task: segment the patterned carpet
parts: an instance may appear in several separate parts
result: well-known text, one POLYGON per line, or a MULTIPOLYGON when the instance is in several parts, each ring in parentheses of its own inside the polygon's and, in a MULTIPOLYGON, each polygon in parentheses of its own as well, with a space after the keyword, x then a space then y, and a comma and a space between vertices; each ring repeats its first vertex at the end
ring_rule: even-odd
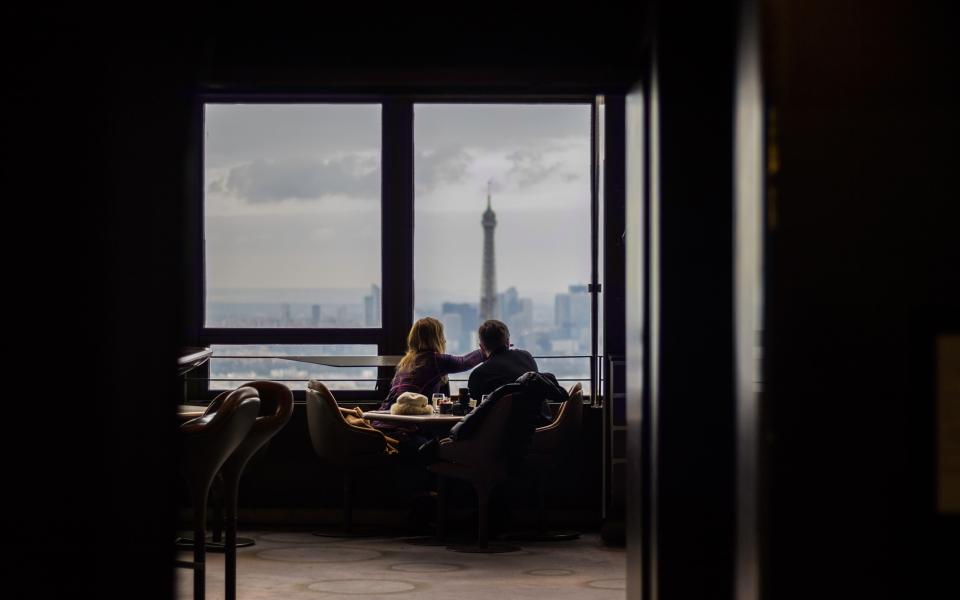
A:
MULTIPOLYGON (((256 539, 254 546, 238 550, 237 600, 280 599, 295 600, 405 598, 448 600, 501 600, 530 598, 554 600, 612 600, 625 598, 625 550, 604 546, 597 534, 585 534, 579 540, 560 542, 517 542, 521 551, 501 554, 475 554, 454 552, 443 546, 426 546, 409 543, 408 538, 322 538, 303 532, 281 531, 243 531, 240 535, 256 539)), ((206 593, 209 600, 223 598, 223 554, 208 553, 206 593)), ((192 599, 192 570, 176 569, 177 599, 192 599)), ((182 551, 178 557, 189 561, 191 553, 182 551)))

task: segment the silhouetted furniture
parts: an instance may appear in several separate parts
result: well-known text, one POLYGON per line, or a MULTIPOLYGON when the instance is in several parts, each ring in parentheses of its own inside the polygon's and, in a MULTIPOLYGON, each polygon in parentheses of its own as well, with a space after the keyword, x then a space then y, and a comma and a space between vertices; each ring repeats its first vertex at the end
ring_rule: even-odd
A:
POLYGON ((307 420, 310 438, 316 454, 324 463, 341 471, 343 490, 343 516, 342 527, 338 530, 317 530, 313 535, 350 537, 364 533, 353 529, 352 516, 352 501, 355 471, 383 467, 392 463, 396 457, 388 452, 386 437, 380 431, 352 425, 345 420, 344 413, 355 414, 339 407, 333 395, 321 381, 310 380, 306 394, 307 420))
POLYGON ((428 469, 439 476, 439 496, 438 537, 443 540, 446 517, 446 483, 443 478, 453 478, 467 481, 472 484, 477 494, 479 513, 477 546, 450 546, 452 550, 470 552, 507 552, 519 550, 518 547, 499 544, 489 544, 489 506, 490 496, 495 487, 507 479, 507 468, 504 451, 505 437, 515 395, 508 395, 497 400, 497 404, 486 417, 472 437, 464 440, 442 440, 438 449, 437 456, 440 461, 430 465, 428 469))
POLYGON ((543 523, 545 488, 544 483, 550 475, 569 465, 572 459, 576 458, 577 445, 582 425, 583 406, 582 385, 577 382, 569 391, 569 398, 561 404, 557 417, 550 424, 536 429, 530 449, 524 461, 525 472, 533 474, 537 481, 538 499, 538 516, 537 531, 531 535, 512 536, 511 539, 520 539, 534 541, 555 541, 577 539, 580 534, 574 531, 547 531, 543 523))
MULTIPOLYGON (((225 519, 226 541, 221 540, 220 529, 216 527, 212 540, 208 537, 206 545, 209 551, 225 551, 225 568, 226 600, 234 600, 236 593, 236 548, 255 545, 253 539, 236 537, 238 487, 244 470, 250 459, 275 435, 289 422, 293 411, 293 394, 284 384, 268 381, 256 381, 245 384, 237 389, 252 388, 258 392, 260 401, 259 414, 247 435, 222 466, 217 477, 223 488, 223 505, 226 514, 225 519)), ((224 392, 215 398, 207 409, 215 411, 231 392, 224 392)), ((177 545, 193 544, 193 539, 181 539, 177 545)))
POLYGON ((208 361, 212 354, 212 349, 207 347, 188 347, 181 349, 177 362, 178 370, 178 375, 183 375, 193 369, 203 364, 208 361))
POLYGON ((227 394, 216 406, 211 405, 202 416, 182 424, 179 429, 181 445, 181 465, 191 491, 194 511, 194 562, 177 561, 176 566, 194 569, 194 600, 203 600, 205 593, 205 537, 206 505, 211 484, 216 474, 244 440, 256 420, 260 407, 259 393, 255 388, 242 387, 227 394))

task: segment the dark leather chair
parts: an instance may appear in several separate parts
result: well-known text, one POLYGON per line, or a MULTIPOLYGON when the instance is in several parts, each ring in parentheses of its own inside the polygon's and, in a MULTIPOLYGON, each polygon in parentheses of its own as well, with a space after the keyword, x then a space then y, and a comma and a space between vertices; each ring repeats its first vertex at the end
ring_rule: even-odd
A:
POLYGON ((479 512, 477 546, 450 546, 453 550, 469 552, 506 552, 520 550, 516 546, 489 545, 489 506, 490 496, 495 487, 506 480, 508 475, 505 453, 505 438, 514 396, 509 394, 499 399, 471 438, 463 440, 452 440, 448 438, 441 440, 437 453, 438 462, 431 464, 428 469, 439 476, 439 492, 438 536, 443 540, 446 515, 446 498, 444 478, 453 478, 468 481, 474 488, 477 494, 479 512))
POLYGON ((310 438, 315 452, 322 462, 341 471, 343 490, 343 514, 342 529, 314 531, 314 535, 351 537, 363 533, 353 529, 352 516, 352 501, 355 471, 384 467, 391 464, 397 457, 389 452, 386 438, 383 433, 374 429, 350 425, 344 415, 345 409, 340 409, 332 393, 321 381, 310 380, 306 394, 307 420, 310 438))
POLYGON ((194 600, 203 600, 205 593, 205 545, 206 505, 211 484, 216 474, 244 440, 253 426, 260 409, 260 401, 257 388, 243 387, 226 394, 216 406, 211 404, 202 416, 188 421, 180 426, 181 456, 181 466, 189 485, 193 501, 194 515, 194 558, 193 562, 177 561, 176 566, 194 569, 194 600))
POLYGON ((547 531, 543 523, 544 505, 544 482, 548 479, 550 474, 568 466, 571 460, 576 460, 577 445, 582 425, 583 405, 582 386, 577 382, 568 392, 569 398, 561 404, 557 416, 550 424, 536 429, 530 449, 524 461, 525 471, 534 475, 537 481, 538 497, 538 517, 537 532, 533 537, 522 538, 537 541, 552 541, 576 539, 580 533, 569 531, 547 531))
MULTIPOLYGON (((222 486, 222 498, 225 511, 225 524, 226 541, 222 539, 219 527, 215 527, 212 539, 208 538, 206 545, 208 550, 225 552, 225 570, 226 600, 234 600, 236 593, 236 547, 254 546, 254 539, 236 538, 238 492, 240 479, 250 459, 262 448, 289 422, 293 412, 293 395, 287 386, 273 381, 255 381, 240 386, 257 390, 260 400, 259 415, 245 438, 222 466, 217 477, 222 486)), ((207 410, 216 410, 230 392, 223 392, 214 399, 207 410)), ((177 545, 194 544, 192 539, 181 539, 177 545)))

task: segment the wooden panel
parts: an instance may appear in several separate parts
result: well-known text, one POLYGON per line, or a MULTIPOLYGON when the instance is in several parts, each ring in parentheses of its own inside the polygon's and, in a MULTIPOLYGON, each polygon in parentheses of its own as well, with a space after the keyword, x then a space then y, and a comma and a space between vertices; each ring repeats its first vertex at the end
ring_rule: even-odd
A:
POLYGON ((960 335, 939 336, 937 345, 938 365, 938 381, 937 396, 938 400, 937 425, 938 455, 938 510, 942 513, 960 514, 960 335))

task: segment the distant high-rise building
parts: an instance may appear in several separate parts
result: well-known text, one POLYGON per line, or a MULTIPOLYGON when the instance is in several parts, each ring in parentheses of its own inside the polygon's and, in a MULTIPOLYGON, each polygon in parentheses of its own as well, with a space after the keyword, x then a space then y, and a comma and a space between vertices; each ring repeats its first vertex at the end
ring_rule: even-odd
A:
POLYGON ((441 320, 445 325, 447 341, 456 342, 456 348, 451 346, 452 351, 464 352, 473 347, 473 335, 479 326, 478 317, 478 310, 476 304, 462 303, 454 303, 444 302, 442 306, 441 320))
POLYGON ((288 324, 292 321, 291 308, 290 304, 286 303, 283 303, 281 309, 281 321, 284 325, 288 324))
POLYGON ((321 309, 320 305, 316 304, 311 306, 312 326, 318 326, 320 322, 321 314, 321 309))
POLYGON ((490 319, 497 318, 495 253, 494 242, 494 231, 497 223, 495 214, 491 206, 491 195, 490 188, 492 182, 488 182, 488 190, 487 197, 488 203, 487 208, 482 217, 482 224, 484 231, 484 238, 482 272, 482 283, 480 307, 480 319, 484 321, 490 319))
POLYGON ((531 330, 533 322, 532 300, 528 298, 520 298, 516 288, 512 286, 498 296, 498 318, 506 323, 511 331, 511 335, 517 335, 531 330))
POLYGON ((371 285, 371 294, 364 297, 364 322, 366 327, 379 327, 381 324, 381 291, 378 285, 371 285))
POLYGON ((581 339, 583 329, 589 330, 591 313, 590 300, 586 285, 570 285, 568 293, 556 294, 555 299, 555 324, 558 335, 562 338, 568 338, 581 339))
POLYGON ((464 340, 465 329, 462 324, 462 319, 460 314, 454 313, 445 313, 441 315, 440 319, 444 325, 444 332, 446 340, 446 351, 450 353, 462 353, 466 347, 464 340))

